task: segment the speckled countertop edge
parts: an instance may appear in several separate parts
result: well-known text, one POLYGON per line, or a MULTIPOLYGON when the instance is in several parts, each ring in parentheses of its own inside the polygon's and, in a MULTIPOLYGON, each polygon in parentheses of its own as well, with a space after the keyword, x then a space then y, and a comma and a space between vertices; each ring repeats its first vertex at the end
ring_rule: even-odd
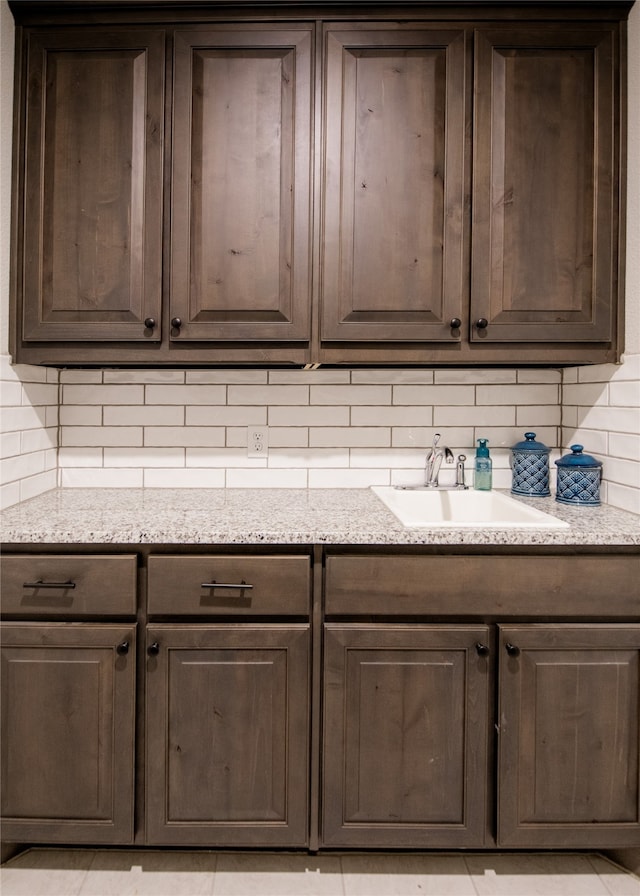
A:
POLYGON ((370 489, 82 489, 56 489, 8 508, 0 514, 0 541, 5 545, 44 544, 96 544, 141 545, 145 544, 288 545, 581 545, 640 546, 640 516, 605 505, 594 508, 565 506, 550 498, 517 498, 567 522, 570 528, 557 529, 539 528, 405 528, 370 489))

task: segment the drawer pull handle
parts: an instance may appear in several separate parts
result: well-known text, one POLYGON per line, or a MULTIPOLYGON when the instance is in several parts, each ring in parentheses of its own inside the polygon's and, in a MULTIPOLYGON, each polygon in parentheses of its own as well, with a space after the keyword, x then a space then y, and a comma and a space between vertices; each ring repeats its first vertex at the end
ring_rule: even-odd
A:
POLYGON ((240 583, 220 583, 214 581, 210 582, 201 583, 201 588, 206 588, 210 589, 214 588, 218 589, 247 590, 251 590, 254 586, 243 581, 240 583))
POLYGON ((40 580, 33 582, 27 582, 23 584, 23 588, 28 589, 75 589, 76 585, 73 581, 61 582, 47 582, 40 580))

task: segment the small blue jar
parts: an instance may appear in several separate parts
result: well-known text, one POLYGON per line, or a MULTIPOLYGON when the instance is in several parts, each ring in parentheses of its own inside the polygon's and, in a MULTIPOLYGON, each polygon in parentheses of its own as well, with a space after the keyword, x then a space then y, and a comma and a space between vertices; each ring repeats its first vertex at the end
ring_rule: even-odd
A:
POLYGON ((583 453, 583 445, 576 444, 571 446, 571 453, 555 461, 557 468, 557 484, 556 501, 566 504, 584 506, 600 506, 600 485, 602 477, 602 463, 591 456, 583 453))
POLYGON ((549 455, 550 449, 542 443, 535 440, 536 434, 532 432, 526 432, 524 441, 519 442, 512 447, 512 494, 530 497, 545 497, 550 495, 549 482, 549 455))

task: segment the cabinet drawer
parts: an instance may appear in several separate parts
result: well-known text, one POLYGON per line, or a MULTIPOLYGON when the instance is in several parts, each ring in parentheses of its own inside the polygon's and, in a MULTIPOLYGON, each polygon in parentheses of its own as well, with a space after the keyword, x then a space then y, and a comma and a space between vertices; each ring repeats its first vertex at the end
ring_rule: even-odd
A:
POLYGON ((189 616, 230 615, 309 615, 311 560, 305 556, 280 556, 218 555, 190 556, 166 555, 149 557, 149 570, 148 613, 154 615, 185 615, 189 616))
POLYGON ((378 555, 328 556, 326 566, 326 614, 375 615, 431 614, 454 615, 528 615, 535 616, 588 614, 593 616, 622 617, 640 617, 640 556, 630 555, 556 556, 545 555, 483 556, 412 556, 378 555))
POLYGON ((136 579, 137 559, 135 555, 10 555, 3 557, 1 576, 3 615, 35 616, 98 615, 104 616, 134 615, 136 611, 136 579))

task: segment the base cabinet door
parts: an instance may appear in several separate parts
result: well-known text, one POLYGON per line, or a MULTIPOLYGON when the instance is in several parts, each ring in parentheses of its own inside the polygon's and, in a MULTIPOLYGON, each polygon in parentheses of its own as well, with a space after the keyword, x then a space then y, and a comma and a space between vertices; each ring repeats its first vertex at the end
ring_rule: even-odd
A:
POLYGON ((377 847, 387 848, 480 847, 485 843, 486 819, 490 658, 488 626, 443 626, 360 624, 327 624, 325 628, 325 654, 322 833, 324 846, 377 847))
POLYGON ((640 841, 640 625, 533 625, 500 627, 498 845, 510 847, 596 848, 637 845, 640 841))
POLYGON ((33 842, 127 844, 133 841, 135 660, 135 625, 44 623, 2 623, 2 837, 7 842, 33 842))
POLYGON ((146 787, 147 840, 148 844, 225 846, 300 847, 308 843, 308 778, 309 682, 308 659, 309 627, 304 624, 276 625, 178 625, 160 624, 147 627, 147 764, 146 787))

